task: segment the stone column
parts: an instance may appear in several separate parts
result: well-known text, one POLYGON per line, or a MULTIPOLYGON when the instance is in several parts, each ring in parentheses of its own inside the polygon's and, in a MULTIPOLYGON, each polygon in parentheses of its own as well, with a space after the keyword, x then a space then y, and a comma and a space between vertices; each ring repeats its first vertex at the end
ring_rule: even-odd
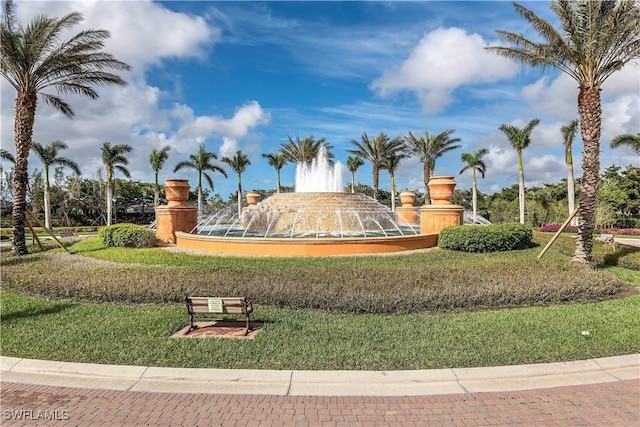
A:
POLYGON ((168 179, 165 183, 165 193, 168 201, 167 205, 157 206, 156 213, 157 226, 156 237, 160 240, 170 243, 176 243, 175 231, 186 232, 191 232, 197 226, 197 207, 188 205, 185 203, 188 198, 190 186, 188 180, 174 179, 168 179))
POLYGON ((429 234, 438 233, 444 228, 463 224, 463 214, 464 210, 462 206, 455 205, 451 204, 454 188, 456 184, 452 176, 435 176, 430 179, 428 186, 431 194, 432 204, 420 207, 420 234, 429 234))

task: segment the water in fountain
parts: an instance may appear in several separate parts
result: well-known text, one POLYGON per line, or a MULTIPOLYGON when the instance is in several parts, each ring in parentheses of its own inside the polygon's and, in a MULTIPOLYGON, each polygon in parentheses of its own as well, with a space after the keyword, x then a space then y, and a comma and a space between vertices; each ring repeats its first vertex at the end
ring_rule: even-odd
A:
POLYGON ((315 160, 309 165, 298 164, 296 172, 295 192, 274 194, 257 204, 244 208, 242 218, 238 218, 237 213, 233 214, 234 209, 230 209, 225 213, 210 216, 196 227, 200 234, 249 237, 375 237, 395 235, 418 234, 413 224, 397 224, 395 213, 374 199, 363 194, 353 193, 344 193, 342 179, 344 168, 340 163, 330 164, 326 151, 323 146, 315 160))
POLYGON ((321 145, 320 149, 316 158, 310 164, 304 163, 298 163, 296 168, 295 183, 295 192, 299 193, 314 192, 343 192, 343 181, 344 167, 339 161, 332 166, 328 157, 325 146, 321 145))

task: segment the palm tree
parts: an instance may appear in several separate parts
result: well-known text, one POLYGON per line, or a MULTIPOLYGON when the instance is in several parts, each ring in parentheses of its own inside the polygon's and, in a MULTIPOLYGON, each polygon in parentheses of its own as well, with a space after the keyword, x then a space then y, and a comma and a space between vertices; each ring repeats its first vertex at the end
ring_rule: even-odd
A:
POLYGON ((506 136, 509 142, 516 151, 518 158, 519 201, 519 209, 520 223, 525 224, 525 190, 522 151, 528 147, 531 142, 530 135, 534 127, 540 123, 540 119, 533 119, 523 128, 519 128, 513 125, 502 124, 499 128, 506 136))
POLYGON ((267 154, 262 154, 262 156, 268 160, 269 165, 275 168, 276 172, 276 192, 280 193, 281 189, 280 178, 280 172, 282 168, 287 162, 286 158, 284 154, 280 153, 274 154, 271 153, 267 154))
POLYGON ((640 133, 635 135, 631 134, 624 134, 616 136, 612 141, 610 145, 611 148, 617 148, 625 145, 632 149, 636 154, 640 155, 640 133))
POLYGON ((198 198, 198 216, 203 215, 203 202, 202 181, 203 175, 212 191, 215 186, 211 177, 206 171, 219 172, 226 178, 227 176, 225 170, 219 166, 212 163, 217 157, 214 153, 206 151, 205 144, 200 144, 197 153, 189 156, 190 160, 188 161, 182 161, 177 164, 174 169, 174 173, 184 168, 189 168, 196 169, 198 173, 198 184, 197 188, 198 198))
POLYGON ((238 180, 237 205, 238 205, 238 218, 240 218, 242 214, 242 186, 241 175, 251 163, 247 155, 238 150, 232 158, 226 157, 222 157, 221 161, 227 164, 236 172, 238 180))
POLYGON ((6 160, 12 163, 15 163, 15 159, 13 155, 8 151, 5 149, 0 149, 0 160, 6 160))
MULTIPOLYGON (((565 161, 567 165, 567 194, 569 215, 571 215, 575 208, 575 183, 572 154, 572 144, 579 127, 579 121, 576 118, 567 125, 561 127, 561 132, 563 139, 565 151, 565 161)), ((572 218, 572 225, 577 225, 577 218, 572 218)))
POLYGON ((24 28, 16 22, 12 0, 5 0, 3 18, 0 27, 1 64, 0 73, 16 90, 14 133, 14 141, 16 149, 13 185, 13 209, 12 213, 14 254, 22 255, 27 254, 25 231, 26 198, 28 182, 28 157, 31 147, 38 95, 50 106, 60 111, 70 119, 74 114, 71 106, 60 96, 67 94, 82 95, 96 100, 99 96, 92 86, 97 85, 127 85, 123 79, 107 70, 129 71, 130 67, 102 49, 110 34, 104 30, 83 30, 65 41, 59 40, 66 32, 84 19, 80 13, 73 12, 60 18, 41 16, 35 18, 24 28), (43 92, 52 87, 56 90, 56 94, 43 92))
POLYGON ((423 137, 416 137, 410 132, 404 139, 407 147, 407 151, 410 155, 418 157, 423 165, 423 177, 425 196, 425 204, 431 204, 430 193, 428 186, 430 179, 434 172, 436 159, 450 151, 460 148, 460 145, 454 145, 460 141, 460 138, 451 138, 451 135, 456 131, 452 129, 448 129, 437 135, 430 135, 427 131, 423 137))
POLYGON ((390 173, 391 195, 391 210, 395 212, 395 201, 396 193, 395 176, 395 172, 399 166, 400 160, 407 157, 405 153, 398 151, 392 152, 384 158, 381 164, 381 168, 386 170, 390 173))
POLYGON ((525 7, 514 3, 515 10, 530 24, 544 41, 536 42, 526 38, 521 34, 498 30, 499 35, 513 46, 488 47, 490 51, 530 66, 545 69, 553 66, 571 77, 578 83, 579 91, 577 100, 582 138, 584 146, 582 166, 583 172, 580 190, 579 223, 575 249, 571 264, 593 268, 591 256, 599 175, 601 126, 602 116, 601 92, 604 81, 631 61, 640 57, 640 4, 635 0, 612 1, 608 0, 565 0, 552 2, 551 9, 558 16, 561 27, 560 31, 525 7))
POLYGON ((347 168, 351 174, 351 192, 354 193, 355 191, 355 174, 360 166, 364 165, 364 161, 359 157, 349 156, 346 161, 347 168))
POLYGON ((379 170, 382 164, 384 158, 389 157, 392 153, 396 153, 404 149, 404 144, 400 138, 390 139, 385 133, 381 132, 377 137, 369 138, 365 132, 361 135, 361 141, 354 140, 350 141, 358 148, 353 150, 348 150, 348 152, 356 156, 369 161, 372 165, 373 183, 373 198, 377 200, 379 183, 379 170))
POLYGON ((333 154, 331 152, 331 146, 327 144, 324 137, 316 140, 312 134, 311 136, 302 138, 297 135, 295 141, 289 136, 287 136, 288 142, 281 145, 281 152, 284 156, 287 162, 298 163, 310 163, 317 157, 320 147, 324 144, 327 151, 327 155, 329 159, 333 159, 333 154))
POLYGON ((167 145, 158 150, 154 148, 151 153, 149 159, 151 165, 155 175, 154 196, 154 209, 159 205, 159 193, 160 189, 159 182, 158 178, 159 172, 163 167, 165 163, 168 158, 168 153, 170 150, 170 146, 167 145))
POLYGON ((130 171, 124 166, 128 164, 128 160, 124 154, 132 151, 132 147, 126 144, 117 144, 112 146, 110 142, 104 142, 101 148, 102 156, 102 160, 106 168, 106 174, 107 186, 106 191, 107 221, 107 225, 112 225, 112 206, 114 194, 114 186, 115 170, 120 171, 125 177, 130 178, 130 171))
POLYGON ((484 161, 483 157, 489 153, 489 150, 485 148, 481 148, 474 153, 461 153, 461 161, 466 163, 461 169, 459 173, 461 174, 470 168, 472 172, 472 198, 473 220, 474 224, 476 223, 477 213, 477 173, 480 173, 481 177, 484 178, 487 166, 484 161))
POLYGON ((58 155, 59 150, 66 149, 68 148, 67 144, 60 140, 56 140, 45 147, 35 141, 33 144, 32 149, 41 161, 44 167, 44 199, 45 221, 45 227, 51 230, 51 211, 49 170, 52 165, 58 165, 70 168, 75 174, 80 175, 81 173, 78 164, 74 161, 58 155))

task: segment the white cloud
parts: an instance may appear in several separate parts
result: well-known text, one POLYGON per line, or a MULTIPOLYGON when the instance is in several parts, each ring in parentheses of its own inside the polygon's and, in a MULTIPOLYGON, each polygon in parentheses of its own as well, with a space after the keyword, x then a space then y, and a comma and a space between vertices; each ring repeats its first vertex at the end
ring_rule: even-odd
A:
MULTIPOLYGON (((81 0, 80 1, 50 2, 20 2, 16 4, 18 19, 22 22, 26 22, 35 16, 41 14, 60 17, 72 11, 79 11, 86 18, 81 24, 82 28, 108 29, 112 36, 106 43, 105 50, 134 67, 134 73, 138 73, 151 64, 158 64, 162 58, 185 58, 190 57, 203 58, 206 50, 219 41, 221 32, 218 28, 210 26, 203 17, 171 11, 159 3, 146 0, 107 2, 103 1, 81 0)), ((75 33, 79 27, 70 30, 75 33)))
POLYGON ((430 113, 439 111, 451 102, 451 94, 457 88, 464 85, 493 82, 515 76, 519 68, 514 62, 483 50, 489 45, 479 34, 470 34, 463 30, 455 28, 439 28, 426 34, 398 69, 384 72, 382 76, 371 83, 371 88, 382 97, 404 90, 415 91, 423 106, 423 110, 430 113))
POLYGON ((235 138, 223 137, 223 143, 219 150, 220 154, 219 158, 226 157, 232 158, 235 153, 238 149, 238 142, 235 138))
POLYGON ((247 134, 250 129, 258 125, 270 122, 270 114, 262 109, 259 103, 255 101, 252 101, 239 108, 231 119, 225 119, 219 116, 197 116, 193 121, 182 126, 177 133, 178 139, 185 140, 199 138, 208 138, 215 134, 219 134, 229 138, 236 139, 241 138, 247 134))

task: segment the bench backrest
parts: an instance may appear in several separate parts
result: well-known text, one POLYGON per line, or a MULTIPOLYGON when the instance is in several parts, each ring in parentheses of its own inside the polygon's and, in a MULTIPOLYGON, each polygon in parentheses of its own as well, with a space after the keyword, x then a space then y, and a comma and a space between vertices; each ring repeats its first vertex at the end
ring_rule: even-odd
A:
POLYGON ((242 297, 229 297, 221 298, 199 297, 187 297, 186 301, 190 312, 195 313, 210 313, 233 314, 247 314, 247 306, 246 299, 242 297))

